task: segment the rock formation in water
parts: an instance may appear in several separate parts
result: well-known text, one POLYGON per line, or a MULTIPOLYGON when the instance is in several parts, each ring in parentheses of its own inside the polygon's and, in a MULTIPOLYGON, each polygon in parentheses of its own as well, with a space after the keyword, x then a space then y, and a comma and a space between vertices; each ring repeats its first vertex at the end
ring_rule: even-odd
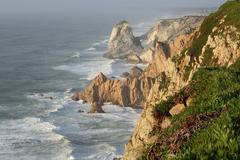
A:
MULTIPOLYGON (((140 54, 134 54, 141 62, 147 61, 151 64, 143 71, 136 67, 135 67, 128 73, 122 74, 127 78, 122 80, 113 80, 109 79, 101 73, 85 88, 81 92, 77 92, 73 97, 74 100, 83 100, 91 104, 91 112, 103 112, 101 107, 105 102, 110 102, 116 105, 132 107, 143 107, 144 105, 156 78, 167 68, 171 67, 166 63, 168 58, 172 55, 176 55, 169 52, 172 51, 177 50, 177 52, 181 52, 185 47, 189 46, 192 42, 193 36, 198 29, 197 25, 193 25, 195 26, 195 30, 193 29, 187 33, 182 31, 187 26, 181 27, 183 29, 178 33, 174 33, 176 39, 172 39, 170 44, 164 42, 159 41, 155 42, 155 46, 151 46, 148 50, 144 51, 140 54), (179 43, 180 40, 183 43, 179 43), (173 43, 175 45, 170 45, 173 43)), ((125 34, 129 33, 131 38, 132 36, 133 38, 132 31, 129 27, 127 22, 122 22, 115 27, 110 39, 110 43, 116 39, 117 43, 114 45, 118 45, 122 46, 122 44, 118 44, 119 42, 119 37, 129 37, 125 34)), ((202 19, 198 17, 193 17, 197 19, 194 23, 198 22, 202 19)), ((131 60, 136 58, 132 57, 131 60)), ((130 56, 134 56, 134 55, 130 54, 130 56)))
POLYGON ((107 53, 104 56, 108 58, 126 58, 129 54, 137 52, 140 52, 143 48, 141 44, 140 39, 134 36, 133 33, 132 29, 127 21, 123 21, 114 26, 109 40, 108 49, 107 53))
MULTIPOLYGON (((80 99, 85 101, 91 104, 91 113, 99 112, 103 112, 102 108, 101 108, 104 103, 110 102, 116 105, 118 105, 124 107, 128 106, 137 108, 138 107, 142 107, 144 104, 146 98, 154 82, 154 79, 146 77, 143 77, 139 78, 133 77, 127 78, 123 80, 113 80, 109 79, 104 75, 101 72, 83 91, 75 93, 73 97, 74 101, 80 99)), ((135 74, 139 74, 137 73, 132 73, 135 74)), ((133 76, 137 76, 139 75, 135 75, 133 76)))

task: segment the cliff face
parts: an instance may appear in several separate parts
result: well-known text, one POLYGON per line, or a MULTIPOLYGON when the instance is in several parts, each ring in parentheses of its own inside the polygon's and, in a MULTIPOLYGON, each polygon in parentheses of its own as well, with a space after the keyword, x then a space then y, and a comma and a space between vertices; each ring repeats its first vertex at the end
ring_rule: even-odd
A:
POLYGON ((204 17, 202 16, 186 16, 186 17, 175 19, 166 19, 157 21, 154 25, 148 32, 145 36, 146 42, 148 44, 153 44, 157 41, 165 42, 169 42, 177 37, 177 36, 185 34, 191 34, 193 30, 194 30, 199 27, 204 19, 204 17))
POLYGON ((156 55, 155 50, 156 47, 158 42, 162 42, 161 46, 164 50, 164 52, 165 56, 169 57, 173 57, 173 56, 178 54, 185 48, 191 45, 194 33, 196 32, 203 21, 204 17, 202 16, 186 16, 186 17, 175 19, 166 19, 157 21, 154 25, 146 34, 141 37, 142 42, 144 45, 145 49, 137 55, 141 61, 141 62, 152 63, 155 56, 156 55))
MULTIPOLYGON (((191 84, 195 84, 195 79, 201 82, 205 80, 204 74, 192 80, 193 75, 195 75, 198 69, 204 67, 227 67, 237 63, 240 58, 239 32, 240 30, 240 16, 239 14, 240 4, 237 0, 232 2, 228 2, 220 8, 217 12, 206 17, 199 30, 194 33, 192 44, 188 46, 179 54, 164 58, 160 57, 151 65, 155 68, 156 72, 160 73, 151 90, 142 114, 137 124, 131 139, 126 146, 123 158, 131 160, 142 158, 155 159, 168 159, 163 156, 174 157, 178 160, 177 155, 181 150, 181 146, 189 141, 195 132, 191 131, 191 127, 195 127, 196 129, 201 129, 201 126, 204 120, 201 119, 201 115, 199 117, 192 117, 193 124, 198 126, 192 126, 183 122, 175 120, 173 115, 183 112, 182 117, 186 118, 184 114, 190 112, 188 108, 190 106, 192 100, 196 101, 200 99, 195 97, 201 97, 197 92, 191 93, 195 88, 198 92, 198 87, 193 88, 191 84), (178 130, 173 127, 177 124, 183 125, 182 130, 178 130), (168 133, 169 139, 164 138, 168 133), (170 131, 174 129, 174 133, 170 131), (185 113, 185 108, 187 108, 185 113)), ((220 77, 221 73, 228 74, 232 74, 238 77, 235 72, 240 71, 239 65, 234 71, 225 70, 220 73, 213 70, 214 74, 206 71, 206 75, 216 74, 219 78, 218 80, 215 79, 211 82, 206 80, 205 85, 210 87, 212 83, 225 79, 220 77)), ((214 109, 212 112, 205 115, 204 116, 210 119, 218 117, 220 113, 214 109)), ((207 88, 205 88, 206 93, 209 97, 199 103, 194 103, 199 110, 198 114, 202 114, 206 112, 201 113, 201 106, 196 104, 205 103, 211 95, 207 94, 207 88)), ((153 31, 148 33, 148 37, 154 37, 158 34, 153 31)), ((216 95, 215 99, 220 99, 217 91, 213 89, 216 95)), ((159 37, 163 40, 167 40, 169 36, 166 33, 166 37, 159 37)), ((162 49, 158 49, 156 53, 161 53, 162 49)), ((233 75, 233 79, 239 84, 239 80, 235 79, 233 75)), ((240 97, 239 92, 236 92, 236 96, 240 97)), ((150 38, 150 42, 151 44, 154 38, 150 38)), ((227 106, 224 102, 221 106, 227 106)), ((211 108, 207 103, 206 106, 210 107, 205 110, 211 108)), ((169 43, 173 46, 176 43, 169 43)), ((177 39, 175 35, 175 40, 177 39)))

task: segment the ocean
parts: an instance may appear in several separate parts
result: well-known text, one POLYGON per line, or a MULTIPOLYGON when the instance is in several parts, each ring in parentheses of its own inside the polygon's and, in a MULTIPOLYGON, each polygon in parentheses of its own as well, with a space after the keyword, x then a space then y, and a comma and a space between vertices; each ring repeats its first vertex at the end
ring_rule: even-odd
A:
POLYGON ((169 10, 154 10, 150 12, 128 12, 114 16, 110 13, 87 15, 78 14, 45 16, 41 15, 20 15, 0 16, 0 160, 7 160, 93 160, 109 160, 121 156, 124 150, 124 146, 130 137, 137 120, 141 114, 141 109, 123 108, 109 104, 104 105, 105 114, 88 114, 89 109, 89 105, 81 102, 75 102, 70 99, 75 91, 81 89, 93 79, 100 71, 110 77, 118 77, 124 72, 130 69, 133 65, 128 64, 123 61, 106 59, 102 57, 107 48, 108 40, 113 25, 124 19, 128 20, 133 27, 135 35, 140 35, 146 32, 154 23, 158 18, 173 18, 188 15, 205 13, 208 8, 187 8, 189 9, 169 10), (84 110, 84 113, 77 113, 78 109, 84 110))

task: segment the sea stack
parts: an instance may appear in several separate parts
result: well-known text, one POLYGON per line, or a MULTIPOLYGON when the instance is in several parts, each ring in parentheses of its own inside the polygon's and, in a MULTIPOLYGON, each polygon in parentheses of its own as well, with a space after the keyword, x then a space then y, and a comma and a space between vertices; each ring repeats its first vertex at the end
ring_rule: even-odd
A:
POLYGON ((141 52, 143 48, 141 44, 140 39, 134 36, 133 33, 132 29, 127 21, 121 21, 121 22, 115 25, 112 30, 110 37, 108 46, 108 50, 104 57, 111 58, 125 58, 130 54, 136 52, 141 52))

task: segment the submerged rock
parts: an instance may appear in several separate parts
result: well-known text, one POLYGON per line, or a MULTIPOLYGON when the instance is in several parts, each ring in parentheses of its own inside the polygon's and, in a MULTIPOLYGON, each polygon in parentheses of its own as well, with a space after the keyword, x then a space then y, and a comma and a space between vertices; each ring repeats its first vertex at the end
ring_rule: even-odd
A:
POLYGON ((84 111, 80 109, 76 112, 80 113, 84 113, 84 111))

